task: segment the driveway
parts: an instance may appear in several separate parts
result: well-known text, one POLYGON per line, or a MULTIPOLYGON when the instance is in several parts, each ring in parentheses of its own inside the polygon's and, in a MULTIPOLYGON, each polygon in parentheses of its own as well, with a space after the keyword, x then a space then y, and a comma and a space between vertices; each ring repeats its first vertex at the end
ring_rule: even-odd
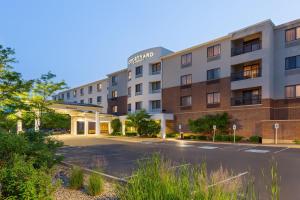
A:
POLYGON ((208 171, 215 170, 221 166, 230 170, 237 174, 248 172, 255 178, 255 185, 260 192, 261 199, 266 199, 265 184, 269 185, 270 175, 270 169, 272 160, 276 161, 278 165, 279 174, 281 178, 280 184, 281 194, 281 199, 300 199, 300 149, 295 149, 284 147, 269 147, 257 145, 248 145, 208 143, 197 142, 193 143, 169 141, 165 141, 158 139, 143 139, 135 140, 104 137, 66 137, 61 139, 65 142, 65 146, 58 151, 65 156, 65 161, 74 164, 92 169, 99 170, 107 174, 122 178, 128 178, 137 167, 137 161, 150 158, 153 153, 159 153, 165 158, 171 160, 174 166, 178 166, 188 164, 199 164, 206 161, 208 171), (261 175, 264 171, 265 176, 261 175))

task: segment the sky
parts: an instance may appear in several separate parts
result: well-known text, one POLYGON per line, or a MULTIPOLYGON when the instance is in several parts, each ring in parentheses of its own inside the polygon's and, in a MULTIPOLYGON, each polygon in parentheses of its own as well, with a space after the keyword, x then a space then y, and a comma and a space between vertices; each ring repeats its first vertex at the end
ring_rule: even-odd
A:
POLYGON ((107 74, 121 69, 126 68, 128 57, 138 51, 157 46, 162 46, 173 51, 178 51, 225 35, 239 29, 270 18, 276 25, 300 18, 300 0, 284 0, 221 0, 213 1, 191 0, 79 0, 0 0, 0 44, 15 49, 15 56, 18 61, 15 65, 15 70, 22 73, 24 79, 35 79, 50 71, 57 75, 57 80, 65 80, 70 88, 105 78, 107 74))

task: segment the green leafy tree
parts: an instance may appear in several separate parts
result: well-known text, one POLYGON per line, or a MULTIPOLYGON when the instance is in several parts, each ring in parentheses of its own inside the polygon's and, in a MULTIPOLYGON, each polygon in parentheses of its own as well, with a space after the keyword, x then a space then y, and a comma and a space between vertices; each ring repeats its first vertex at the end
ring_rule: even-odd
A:
POLYGON ((140 111, 133 113, 128 114, 127 119, 129 120, 127 124, 130 127, 134 127, 138 134, 140 135, 142 131, 141 128, 145 126, 144 125, 145 121, 149 120, 151 116, 144 110, 140 110, 140 111))
POLYGON ((150 119, 151 116, 144 110, 142 110, 137 112, 129 114, 127 117, 128 120, 127 125, 130 127, 134 127, 139 135, 148 136, 150 135, 151 136, 157 135, 160 131, 160 124, 156 123, 155 121, 150 119))
POLYGON ((117 117, 115 120, 114 118, 111 122, 111 126, 113 130, 113 135, 120 135, 122 126, 121 122, 117 117))
POLYGON ((33 89, 32 95, 30 101, 32 107, 37 111, 35 117, 40 120, 40 126, 43 126, 44 121, 43 115, 48 112, 50 112, 49 106, 54 102, 49 99, 56 92, 67 88, 65 81, 61 81, 57 82, 54 81, 56 75, 50 72, 46 73, 48 74, 42 74, 40 78, 36 80, 33 89))
POLYGON ((202 117, 195 120, 191 120, 191 118, 188 123, 189 124, 189 128, 192 132, 199 133, 212 133, 213 128, 213 124, 217 126, 217 131, 220 133, 227 133, 229 128, 230 120, 228 114, 229 113, 221 113, 223 114, 210 115, 206 115, 202 117))
POLYGON ((22 77, 20 73, 13 71, 12 64, 16 62, 15 58, 13 57, 14 53, 15 53, 13 49, 9 48, 5 48, 0 44, 0 112, 4 115, 9 115, 18 111, 18 110, 29 109, 25 101, 31 88, 32 88, 33 80, 26 81, 22 79, 22 77))

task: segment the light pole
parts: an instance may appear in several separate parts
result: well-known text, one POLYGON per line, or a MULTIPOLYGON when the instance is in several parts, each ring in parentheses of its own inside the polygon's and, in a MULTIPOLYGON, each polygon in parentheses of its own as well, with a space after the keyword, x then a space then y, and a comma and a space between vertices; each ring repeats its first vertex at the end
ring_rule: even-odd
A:
POLYGON ((183 139, 183 134, 181 130, 182 129, 182 125, 180 124, 178 125, 180 136, 180 138, 183 139))
POLYGON ((278 135, 279 123, 275 123, 274 125, 275 129, 275 144, 278 144, 278 135))
POLYGON ((237 128, 235 124, 233 124, 233 128, 234 136, 234 143, 236 143, 236 128, 237 128))
POLYGON ((216 127, 217 129, 216 125, 213 125, 213 133, 214 131, 213 136, 213 142, 215 142, 215 139, 216 127))

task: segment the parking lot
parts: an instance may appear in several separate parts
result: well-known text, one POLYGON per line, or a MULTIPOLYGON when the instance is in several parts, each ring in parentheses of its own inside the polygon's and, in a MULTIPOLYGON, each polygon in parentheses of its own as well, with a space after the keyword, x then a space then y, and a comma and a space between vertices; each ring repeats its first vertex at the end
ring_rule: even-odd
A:
POLYGON ((298 192, 300 188, 300 149, 295 149, 284 147, 269 147, 257 145, 222 144, 214 143, 194 142, 196 143, 155 140, 142 140, 131 142, 112 138, 90 137, 69 137, 63 139, 66 146, 60 149, 59 153, 65 156, 65 161, 74 164, 91 169, 100 170, 105 173, 116 177, 125 179, 131 176, 133 171, 137 168, 137 160, 149 159, 153 153, 159 153, 165 158, 172 161, 174 167, 185 165, 197 165, 206 162, 209 171, 218 169, 221 165, 225 168, 233 171, 234 174, 248 173, 245 178, 255 177, 255 185, 260 192, 262 199, 264 199, 266 182, 268 185, 270 181, 270 168, 273 159, 278 165, 279 174, 281 178, 280 185, 282 199, 300 199, 300 193, 298 192))

